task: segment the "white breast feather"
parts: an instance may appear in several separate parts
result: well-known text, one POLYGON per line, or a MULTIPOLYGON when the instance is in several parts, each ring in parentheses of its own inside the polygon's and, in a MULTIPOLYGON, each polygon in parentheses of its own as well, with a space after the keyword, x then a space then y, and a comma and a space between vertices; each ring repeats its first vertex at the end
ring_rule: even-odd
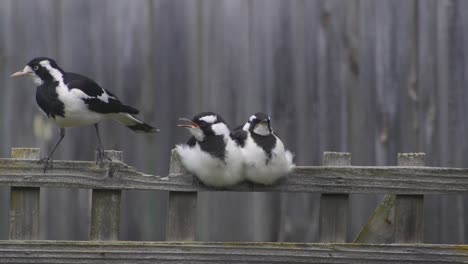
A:
POLYGON ((293 157, 292 153, 284 148, 284 145, 281 140, 277 137, 277 142, 275 147, 272 151, 272 156, 267 165, 266 162, 266 154, 261 147, 256 144, 249 133, 244 146, 242 149, 245 165, 244 174, 245 178, 253 182, 268 185, 272 184, 281 178, 287 176, 291 171, 295 165, 293 163, 293 157))
POLYGON ((221 187, 234 185, 242 181, 242 173, 243 159, 241 149, 237 147, 234 141, 225 136, 225 140, 227 144, 226 149, 226 155, 225 157, 226 163, 201 150, 198 142, 194 147, 190 147, 187 145, 177 145, 176 148, 181 158, 182 163, 187 170, 195 175, 206 185, 217 187, 221 187))
POLYGON ((59 85, 56 89, 58 96, 59 100, 63 102, 65 106, 65 117, 56 116, 55 121, 59 126, 64 127, 84 126, 94 124, 100 121, 104 118, 104 115, 89 110, 88 106, 87 106, 83 100, 90 97, 82 91, 78 89, 70 89, 64 84, 61 81, 59 85))

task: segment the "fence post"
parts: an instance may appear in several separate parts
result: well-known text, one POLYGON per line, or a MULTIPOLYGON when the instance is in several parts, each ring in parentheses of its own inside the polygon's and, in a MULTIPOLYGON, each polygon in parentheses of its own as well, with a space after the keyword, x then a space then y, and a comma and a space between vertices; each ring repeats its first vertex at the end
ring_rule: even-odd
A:
MULTIPOLYGON (((93 189, 92 192, 91 219, 90 236, 90 240, 119 240, 120 226, 120 217, 121 195, 121 190, 115 190, 93 189)), ((104 152, 110 159, 123 162, 123 154, 121 151, 107 150, 104 152)))
MULTIPOLYGON (((9 225, 9 239, 14 240, 20 240, 39 239, 40 206, 40 187, 11 187, 10 198, 9 225)), ((40 155, 40 148, 12 148, 11 155, 12 158, 21 159, 39 159, 40 155)))
MULTIPOLYGON (((321 194, 320 202, 319 231, 319 242, 329 243, 334 242, 341 243, 346 242, 348 213, 348 202, 349 194, 321 194)), ((323 157, 323 166, 351 166, 351 154, 344 152, 324 152, 323 157)))
MULTIPOLYGON (((168 213, 166 227, 166 240, 171 241, 194 241, 196 236, 197 202, 197 192, 183 192, 169 191, 169 200, 168 213)), ((181 163, 180 158, 174 148, 171 153, 170 170, 170 175, 174 175, 186 173, 181 163)))
MULTIPOLYGON (((418 243, 423 241, 423 205, 424 195, 396 195, 395 208, 395 224, 394 243, 418 243)), ((425 166, 425 153, 398 153, 398 166, 425 166)))

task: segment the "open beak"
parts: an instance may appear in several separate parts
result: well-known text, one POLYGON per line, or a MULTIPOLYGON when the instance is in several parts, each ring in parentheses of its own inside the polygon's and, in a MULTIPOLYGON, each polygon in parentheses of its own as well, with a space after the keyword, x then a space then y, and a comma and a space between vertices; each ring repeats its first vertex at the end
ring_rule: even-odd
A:
POLYGON ((186 123, 182 123, 177 125, 178 127, 193 128, 198 128, 200 127, 191 120, 187 118, 179 118, 179 121, 182 121, 186 123))
POLYGON ((9 77, 18 77, 30 75, 34 74, 34 73, 30 67, 28 66, 27 66, 21 71, 16 72, 9 77))

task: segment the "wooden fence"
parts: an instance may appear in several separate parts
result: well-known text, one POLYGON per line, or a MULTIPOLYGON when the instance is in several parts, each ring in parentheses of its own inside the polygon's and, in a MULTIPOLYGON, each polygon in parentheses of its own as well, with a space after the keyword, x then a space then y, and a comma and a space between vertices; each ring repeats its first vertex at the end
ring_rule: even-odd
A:
POLYGON ((398 167, 361 167, 351 166, 351 155, 347 153, 324 152, 323 166, 311 167, 297 167, 288 178, 272 186, 262 186, 246 183, 221 190, 207 187, 201 184, 191 175, 184 171, 176 154, 172 153, 170 174, 165 177, 143 174, 122 162, 122 153, 117 151, 106 151, 113 161, 100 168, 94 162, 74 161, 55 161, 52 168, 45 173, 37 162, 39 149, 17 148, 12 150, 12 159, 0 159, 0 186, 11 186, 9 225, 9 240, 0 241, 0 263, 204 263, 208 262, 255 263, 468 263, 468 245, 435 245, 423 244, 423 202, 425 194, 468 194, 468 169, 454 168, 424 167, 425 154, 419 153, 398 154, 398 167), (197 193, 203 191, 280 192, 322 192, 320 204, 320 243, 240 242, 233 243, 196 242, 197 193), (63 241, 39 240, 39 197, 41 187, 92 188, 90 232, 89 241, 63 241), (167 242, 153 242, 119 241, 121 190, 169 190, 169 203, 167 217, 166 236, 167 242), (348 197, 349 193, 384 193, 388 194, 352 243, 346 243, 348 211, 348 197))

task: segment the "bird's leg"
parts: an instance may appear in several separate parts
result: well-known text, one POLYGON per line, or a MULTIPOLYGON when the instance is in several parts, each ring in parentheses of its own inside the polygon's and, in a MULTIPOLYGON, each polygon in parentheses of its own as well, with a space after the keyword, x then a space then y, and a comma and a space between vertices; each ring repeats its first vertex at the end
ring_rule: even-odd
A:
POLYGON ((99 130, 97 122, 94 126, 95 128, 98 141, 98 145, 96 151, 97 151, 97 155, 96 164, 98 164, 98 162, 101 166, 104 162, 104 158, 108 160, 109 161, 113 161, 106 155, 105 154, 104 149, 102 145, 102 141, 101 140, 99 130))
POLYGON ((60 128, 60 135, 58 140, 52 149, 48 156, 45 157, 39 160, 38 163, 45 163, 44 166, 44 174, 46 171, 48 167, 52 168, 53 166, 53 161, 52 157, 59 144, 60 144, 63 139, 65 135, 65 130, 64 128, 60 128))

